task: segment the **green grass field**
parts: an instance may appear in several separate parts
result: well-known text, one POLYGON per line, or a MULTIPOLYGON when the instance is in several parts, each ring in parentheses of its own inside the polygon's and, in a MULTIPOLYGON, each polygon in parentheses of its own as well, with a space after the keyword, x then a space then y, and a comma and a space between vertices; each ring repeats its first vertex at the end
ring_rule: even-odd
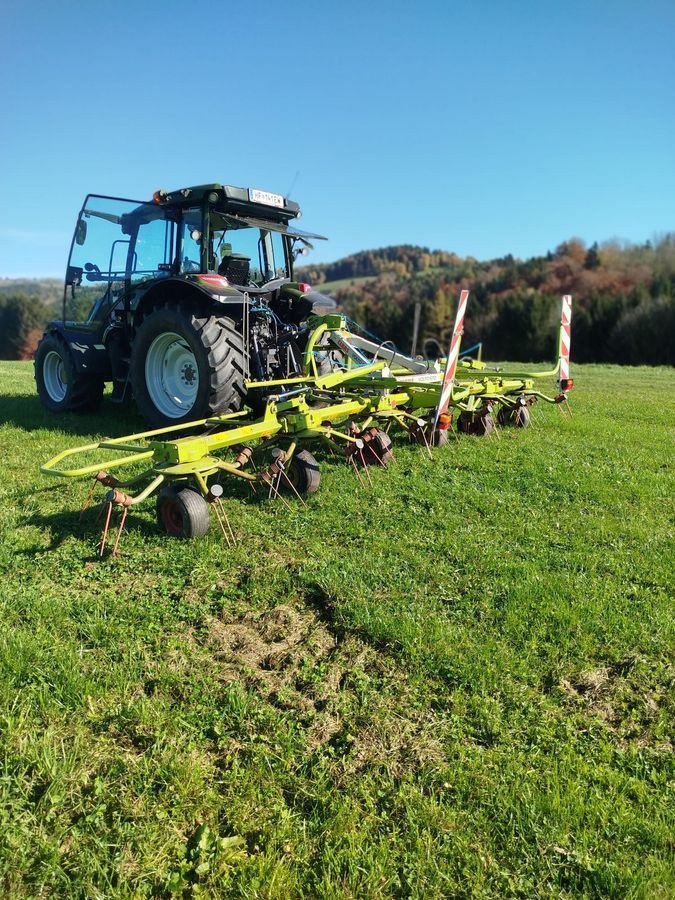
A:
POLYGON ((89 485, 45 478, 37 467, 64 447, 141 428, 135 416, 105 402, 100 416, 53 418, 40 410, 30 362, 0 364, 0 612, 0 891, 3 897, 415 897, 622 897, 667 898, 675 895, 673 548, 673 451, 675 374, 667 369, 576 366, 571 420, 540 404, 531 430, 502 430, 501 440, 463 437, 425 461, 417 449, 400 444, 390 469, 372 471, 373 487, 362 490, 350 469, 326 457, 320 494, 291 508, 238 494, 227 505, 240 544, 229 551, 216 529, 192 543, 171 540, 158 531, 152 502, 134 511, 118 557, 98 560, 96 514, 78 515, 89 485))

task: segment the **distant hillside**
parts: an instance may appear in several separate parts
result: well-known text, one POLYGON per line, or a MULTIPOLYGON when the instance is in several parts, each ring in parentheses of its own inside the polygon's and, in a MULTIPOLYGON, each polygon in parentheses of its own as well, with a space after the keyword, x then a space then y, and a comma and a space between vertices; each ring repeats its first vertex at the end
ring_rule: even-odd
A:
POLYGON ((32 357, 45 325, 49 319, 57 316, 63 296, 64 285, 62 280, 56 279, 0 278, 0 359, 28 359, 32 357))
POLYGON ((491 358, 538 360, 554 356, 557 316, 561 294, 572 293, 574 301, 572 356, 579 361, 610 361, 633 364, 646 363, 675 364, 675 234, 667 234, 653 244, 632 245, 609 242, 588 246, 574 237, 545 255, 522 261, 511 256, 485 261, 410 245, 365 251, 332 263, 303 268, 302 277, 333 294, 341 309, 378 337, 393 341, 403 350, 410 350, 415 303, 421 303, 420 351, 446 348, 459 289, 467 288, 472 292, 465 325, 464 347, 480 341, 491 358))
POLYGON ((427 248, 411 245, 397 245, 378 249, 362 251, 339 260, 335 262, 304 267, 301 271, 310 282, 316 284, 388 274, 404 275, 417 273, 440 267, 462 278, 467 266, 476 261, 471 258, 463 259, 454 253, 438 250, 431 251, 427 248))
POLYGON ((46 278, 42 279, 14 278, 0 278, 0 299, 12 295, 22 295, 38 299, 48 307, 57 307, 61 302, 63 297, 64 285, 63 279, 46 278))
MULTIPOLYGON (((459 290, 466 287, 472 292, 465 325, 464 347, 481 341, 488 357, 528 361, 553 357, 560 297, 564 292, 573 294, 572 357, 579 361, 675 364, 675 234, 668 234, 653 243, 633 245, 610 242, 588 246, 573 237, 545 255, 521 261, 510 255, 486 261, 408 244, 363 251, 332 263, 305 266, 297 271, 298 277, 324 289, 335 297, 341 309, 378 338, 394 341, 402 350, 410 351, 415 304, 421 307, 419 351, 430 354, 446 348, 459 290)), ((0 358, 30 357, 45 322, 57 313, 63 294, 63 282, 57 279, 0 279, 0 358)))

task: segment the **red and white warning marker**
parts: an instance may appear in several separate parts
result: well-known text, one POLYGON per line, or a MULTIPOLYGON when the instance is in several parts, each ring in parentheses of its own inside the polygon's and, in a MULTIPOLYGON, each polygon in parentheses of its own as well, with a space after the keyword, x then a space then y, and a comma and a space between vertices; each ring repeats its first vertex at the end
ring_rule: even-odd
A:
POLYGON ((562 301, 559 348, 559 386, 562 391, 567 391, 573 386, 573 382, 570 376, 570 354, 571 332, 571 315, 572 299, 571 295, 563 295, 562 301))
POLYGON ((465 313, 469 294, 469 290, 461 290, 454 327, 444 374, 439 402, 434 417, 434 429, 438 428, 441 419, 447 412, 458 361, 465 313))

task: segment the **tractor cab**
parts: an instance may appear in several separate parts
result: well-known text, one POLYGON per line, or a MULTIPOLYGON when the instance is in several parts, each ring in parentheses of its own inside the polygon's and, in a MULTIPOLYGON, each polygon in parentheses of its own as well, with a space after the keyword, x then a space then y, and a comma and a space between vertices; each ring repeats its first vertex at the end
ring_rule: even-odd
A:
POLYGON ((88 194, 77 220, 66 273, 62 319, 49 323, 36 355, 36 379, 43 404, 52 411, 93 408, 100 400, 105 382, 113 382, 112 400, 119 403, 132 394, 142 415, 153 426, 240 408, 250 381, 263 382, 297 375, 300 363, 304 325, 317 299, 308 286, 293 282, 293 260, 322 236, 298 231, 293 223, 301 214, 297 204, 280 195, 254 189, 210 183, 169 192, 157 190, 150 202, 88 194))
POLYGON ((298 205, 276 194, 213 184, 168 193, 158 190, 150 203, 89 194, 78 218, 68 264, 64 297, 63 321, 82 325, 94 331, 130 293, 132 309, 145 291, 159 280, 206 274, 221 276, 228 284, 239 288, 259 290, 269 282, 292 281, 294 257, 311 249, 310 239, 324 239, 292 228, 289 222, 300 214, 298 205))

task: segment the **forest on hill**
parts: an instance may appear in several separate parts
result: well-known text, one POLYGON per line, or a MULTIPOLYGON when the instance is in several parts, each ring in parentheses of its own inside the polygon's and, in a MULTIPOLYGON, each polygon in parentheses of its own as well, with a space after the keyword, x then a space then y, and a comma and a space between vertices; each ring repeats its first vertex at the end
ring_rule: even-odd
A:
MULTIPOLYGON (((361 252, 331 263, 305 266, 296 276, 335 296, 340 310, 381 340, 392 340, 404 353, 411 350, 415 304, 420 303, 420 336, 416 350, 427 355, 441 355, 447 346, 460 289, 470 289, 463 344, 465 348, 481 341, 486 358, 535 361, 554 357, 560 302, 563 293, 573 294, 572 359, 581 362, 612 362, 628 364, 675 364, 675 232, 637 246, 613 241, 588 246, 575 237, 543 256, 520 260, 510 255, 487 261, 412 245, 402 245, 361 252)), ((0 359, 30 358, 48 318, 57 316, 64 285, 57 279, 0 279, 0 359)))
POLYGON ((323 283, 345 313, 381 339, 392 340, 402 350, 410 350, 415 303, 421 303, 419 352, 432 353, 447 346, 460 289, 471 290, 462 346, 483 342, 484 356, 530 362, 554 357, 561 294, 573 294, 572 358, 580 362, 615 362, 627 364, 675 364, 675 233, 671 233, 639 246, 615 241, 589 245, 574 237, 545 255, 521 261, 510 255, 487 261, 409 245, 362 252, 335 262, 302 269, 302 276, 319 288, 323 283), (330 282, 339 281, 340 285, 332 292, 330 282))

